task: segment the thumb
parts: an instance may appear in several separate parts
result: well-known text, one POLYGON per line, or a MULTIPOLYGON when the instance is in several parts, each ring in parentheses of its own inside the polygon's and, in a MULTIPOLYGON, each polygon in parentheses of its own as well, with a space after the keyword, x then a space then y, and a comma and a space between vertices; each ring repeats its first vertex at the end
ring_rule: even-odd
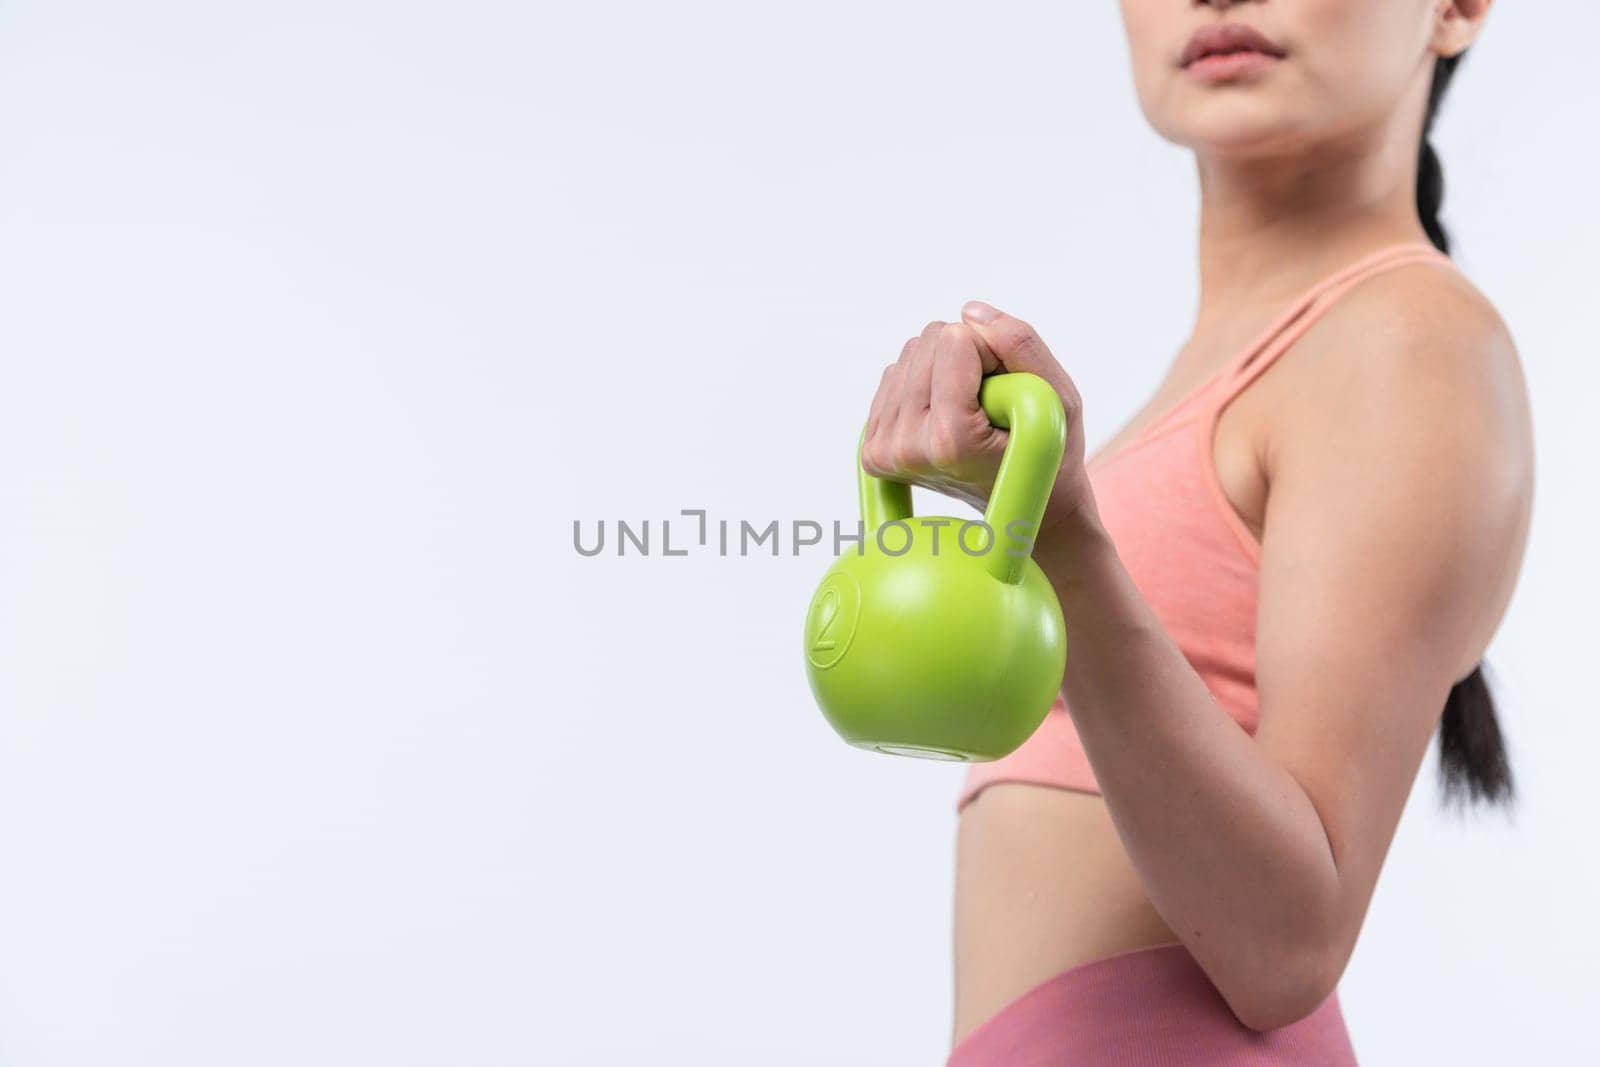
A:
POLYGON ((1033 328, 1026 322, 980 301, 970 301, 962 308, 962 318, 994 356, 1006 372, 1022 372, 1035 374, 1053 386, 1064 399, 1075 395, 1075 389, 1065 371, 1033 328))

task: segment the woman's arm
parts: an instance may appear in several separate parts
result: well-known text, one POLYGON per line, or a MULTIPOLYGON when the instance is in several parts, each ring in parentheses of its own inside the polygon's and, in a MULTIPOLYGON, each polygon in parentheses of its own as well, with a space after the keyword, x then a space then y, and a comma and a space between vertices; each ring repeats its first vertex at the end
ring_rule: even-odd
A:
POLYGON ((1423 280, 1418 293, 1378 287, 1357 295, 1303 352, 1313 386, 1277 424, 1261 455, 1269 491, 1260 563, 1256 666, 1261 725, 1252 740, 1221 710, 1142 600, 1093 514, 1082 509, 1037 550, 1060 595, 1073 643, 1063 690, 1112 816, 1157 909, 1195 955, 1243 1023, 1262 1030, 1284 1025, 1306 1015, 1332 992, 1354 946, 1386 852, 1449 690, 1477 661, 1500 616, 1520 557, 1530 495, 1531 467, 1513 355, 1503 333, 1465 300, 1423 280), (1414 317, 1418 298, 1435 314, 1414 317))
MULTIPOLYGON (((1270 486, 1261 555, 1257 655, 1261 725, 1252 739, 1219 706, 1134 586, 1098 520, 1081 470, 1063 467, 1065 509, 1052 512, 1034 553, 1060 594, 1071 642, 1063 691, 1114 822, 1156 908, 1201 964, 1242 1022, 1259 1030, 1279 1027, 1306 1015, 1331 993, 1349 957, 1398 820, 1450 687, 1476 663, 1503 610, 1521 553, 1530 496, 1530 451, 1514 354, 1490 312, 1432 279, 1412 280, 1425 295, 1389 286, 1358 291, 1301 341, 1296 357, 1311 367, 1314 388, 1263 444, 1262 465, 1270 486)), ((1008 370, 1050 371, 1048 352, 1027 325, 1005 315, 983 322, 968 318, 979 348, 1008 370)))

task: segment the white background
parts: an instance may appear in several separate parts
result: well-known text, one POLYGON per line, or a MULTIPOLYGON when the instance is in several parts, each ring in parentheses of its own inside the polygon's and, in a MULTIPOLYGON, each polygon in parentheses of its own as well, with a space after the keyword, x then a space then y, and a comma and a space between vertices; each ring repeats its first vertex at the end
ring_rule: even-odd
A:
MULTIPOLYGON (((811 705, 798 644, 802 612, 827 556, 581 559, 572 548, 572 520, 660 520, 695 506, 732 521, 852 518, 851 450, 879 371, 907 336, 977 296, 1031 318, 1078 378, 1097 442, 1144 400, 1185 332, 1195 299, 1192 164, 1148 132, 1136 110, 1113 3, 622 3, 57 3, 0 7, 0 1065, 937 1064, 947 1048, 954 767, 871 756, 840 744, 811 705)), ((1492 654, 1525 799, 1515 821, 1440 815, 1428 766, 1394 848, 1342 998, 1364 1064, 1574 1062, 1595 1056, 1597 670, 1597 282, 1595 6, 1506 1, 1464 71, 1441 131, 1461 263, 1506 314, 1523 350, 1539 422, 1540 498, 1523 585, 1492 654)))

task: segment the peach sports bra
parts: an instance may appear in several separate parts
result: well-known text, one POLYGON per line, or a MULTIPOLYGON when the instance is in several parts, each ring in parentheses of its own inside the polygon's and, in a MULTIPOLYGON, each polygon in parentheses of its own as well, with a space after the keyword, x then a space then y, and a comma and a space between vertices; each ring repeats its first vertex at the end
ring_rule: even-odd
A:
MULTIPOLYGON (((1347 292, 1369 278, 1400 266, 1429 263, 1455 268, 1449 259, 1430 245, 1411 243, 1385 248, 1328 277, 1299 296, 1260 336, 1211 378, 1112 452, 1090 461, 1089 476, 1101 519, 1134 583, 1219 704, 1244 729, 1253 735, 1259 720, 1255 676, 1255 630, 1260 546, 1225 494, 1214 465, 1213 440, 1220 413, 1318 321, 1347 292)), ((1030 783, 1096 794, 1100 791, 1063 700, 1059 697, 1038 729, 1017 751, 1001 760, 970 765, 956 805, 958 811, 987 786, 1002 782, 1030 783)))

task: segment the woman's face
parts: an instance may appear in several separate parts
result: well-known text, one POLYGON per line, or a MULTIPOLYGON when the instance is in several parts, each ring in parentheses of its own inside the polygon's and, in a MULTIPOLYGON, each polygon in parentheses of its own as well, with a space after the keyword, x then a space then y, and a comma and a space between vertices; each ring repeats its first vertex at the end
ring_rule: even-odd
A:
POLYGON ((1203 152, 1249 155, 1292 151, 1379 124, 1405 102, 1424 95, 1438 51, 1452 51, 1462 29, 1443 14, 1459 6, 1436 0, 1264 0, 1200 2, 1193 0, 1121 0, 1138 93, 1146 117, 1163 137, 1203 152))

